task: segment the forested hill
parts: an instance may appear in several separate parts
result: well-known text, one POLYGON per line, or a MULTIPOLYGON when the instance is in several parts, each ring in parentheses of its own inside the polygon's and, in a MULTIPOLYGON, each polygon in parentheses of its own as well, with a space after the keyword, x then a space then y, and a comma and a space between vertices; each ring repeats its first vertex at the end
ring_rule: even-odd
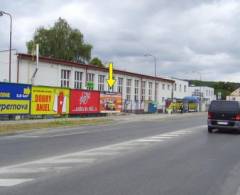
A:
POLYGON ((215 90, 215 95, 217 95, 219 91, 220 92, 222 93, 222 98, 225 99, 226 97, 227 96, 231 94, 232 92, 238 88, 240 88, 240 83, 226 82, 218 81, 220 82, 208 81, 191 80, 190 81, 189 80, 190 84, 191 85, 200 86, 204 86, 213 87, 215 90))

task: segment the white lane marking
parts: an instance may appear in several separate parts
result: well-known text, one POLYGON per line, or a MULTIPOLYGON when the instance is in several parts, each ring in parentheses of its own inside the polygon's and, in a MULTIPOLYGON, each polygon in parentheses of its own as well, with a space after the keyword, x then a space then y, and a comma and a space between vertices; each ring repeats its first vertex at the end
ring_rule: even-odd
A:
POLYGON ((66 163, 70 164, 75 163, 91 163, 95 161, 95 159, 84 159, 70 158, 62 159, 64 158, 60 159, 58 159, 51 161, 44 161, 40 163, 42 164, 46 164, 44 163, 49 164, 53 164, 66 163))
POLYGON ((153 138, 160 139, 164 139, 162 140, 169 139, 173 139, 175 137, 165 136, 156 136, 153 138))
MULTIPOLYGON (((95 148, 83 151, 67 154, 51 157, 50 157, 43 159, 31 161, 14 165, 9 166, 5 167, 10 169, 12 168, 16 168, 22 166, 27 166, 33 164, 38 163, 38 164, 45 161, 53 161, 62 158, 66 158, 74 155, 78 156, 84 154, 94 152, 99 152, 99 151, 103 152, 109 150, 120 149, 116 147, 118 147, 122 148, 123 144, 124 145, 135 143, 139 140, 144 139, 151 138, 154 136, 150 136, 143 138, 119 143, 106 146, 98 147, 100 148, 95 148)), ((193 130, 203 128, 207 126, 205 125, 200 125, 202 126, 198 126, 190 128, 179 130, 174 132, 188 132, 193 129, 193 130)), ((158 134, 153 137, 164 138, 162 139, 169 138, 173 138, 164 136, 164 134, 158 134)), ((0 167, 0 173, 1 171, 2 167, 1 169, 0 167)))
POLYGON ((1 175, 5 175, 22 174, 27 175, 27 174, 44 173, 51 171, 55 171, 57 172, 68 169, 72 168, 73 167, 66 166, 62 167, 64 166, 59 166, 57 167, 34 167, 22 168, 6 169, 1 169, 0 174, 1 175))
POLYGON ((18 179, 14 178, 12 179, 0 179, 0 187, 9 187, 21 184, 23 183, 32 181, 34 179, 18 179))
POLYGON ((70 157, 68 158, 86 158, 90 157, 105 156, 111 156, 119 154, 120 151, 116 152, 118 151, 108 151, 110 152, 104 151, 100 151, 98 152, 83 153, 79 155, 68 156, 70 157))
POLYGON ((161 136, 170 137, 177 137, 181 135, 171 134, 166 134, 161 136))
MULTIPOLYGON (((205 127, 207 126, 198 126, 192 128, 184 129, 168 133, 159 134, 154 136, 149 136, 137 139, 119 143, 91 149, 83 151, 56 156, 50 157, 44 159, 36 160, 19 164, 14 165, 0 168, 0 173, 6 173, 6 170, 12 170, 13 173, 19 171, 20 168, 39 167, 45 167, 49 172, 57 170, 62 166, 58 164, 66 163, 69 164, 69 169, 75 167, 70 164, 77 163, 81 164, 82 163, 90 164, 95 162, 98 160, 104 160, 107 158, 99 158, 99 155, 103 155, 107 153, 111 154, 110 156, 125 154, 129 151, 132 151, 133 148, 138 149, 142 146, 146 146, 151 145, 158 142, 163 142, 167 139, 173 139, 177 137, 187 135, 194 132, 189 130, 194 130, 205 127), (91 158, 85 156, 87 155, 91 155, 91 158), (178 132, 181 135, 177 135, 178 132)), ((16 185, 27 181, 34 180, 30 179, 23 178, 18 180, 13 179, 9 179, 10 183, 9 182, 10 187, 15 181, 16 185)), ((26 174, 32 172, 31 168, 30 170, 25 169, 26 174)), ((6 179, 2 179, 2 185, 4 185, 4 180, 7 184, 6 179)), ((40 169, 38 172, 44 171, 40 169)))
POLYGON ((7 169, 2 169, 0 173, 1 174, 6 174, 4 173, 12 174, 27 173, 34 173, 47 172, 48 170, 47 168, 39 167, 39 168, 37 167, 35 168, 23 168, 7 169))
POLYGON ((168 133, 171 135, 183 135, 193 133, 191 132, 178 132, 174 133, 168 133))
POLYGON ((157 139, 140 139, 142 140, 138 140, 138 142, 161 142, 165 140, 157 139))
MULTIPOLYGON (((187 130, 179 130, 181 131, 171 132, 174 133, 178 133, 176 132, 181 133, 191 133, 193 131, 187 130)), ((204 127, 206 126, 202 126, 200 127, 204 127)))
POLYGON ((179 135, 175 135, 163 134, 164 135, 154 136, 157 137, 171 137, 169 138, 177 137, 179 135))

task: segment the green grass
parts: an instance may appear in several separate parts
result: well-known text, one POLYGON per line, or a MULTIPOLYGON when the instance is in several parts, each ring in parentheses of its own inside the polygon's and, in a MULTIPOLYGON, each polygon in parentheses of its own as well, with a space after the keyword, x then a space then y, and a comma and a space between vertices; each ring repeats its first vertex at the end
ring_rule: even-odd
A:
POLYGON ((30 123, 22 123, 16 124, 18 123, 12 124, 2 124, 0 127, 0 135, 13 134, 17 133, 17 132, 33 130, 38 129, 52 128, 65 127, 72 127, 88 125, 97 125, 106 124, 111 122, 111 120, 107 119, 90 119, 86 120, 82 119, 76 120, 69 120, 64 119, 60 120, 57 120, 49 122, 30 123))

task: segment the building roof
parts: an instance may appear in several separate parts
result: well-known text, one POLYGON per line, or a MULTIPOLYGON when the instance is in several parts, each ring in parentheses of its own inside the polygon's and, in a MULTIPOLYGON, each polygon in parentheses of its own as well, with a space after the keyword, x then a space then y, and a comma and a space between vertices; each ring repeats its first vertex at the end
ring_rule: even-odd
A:
POLYGON ((231 96, 240 96, 240 88, 237 89, 231 93, 231 96))
MULTIPOLYGON (((87 64, 83 64, 70 61, 69 61, 58 59, 47 57, 40 56, 39 59, 40 62, 45 62, 53 64, 69 66, 74 67, 82 68, 90 70, 96 70, 106 72, 108 72, 108 68, 104 67, 99 67, 95 65, 87 64)), ((118 69, 114 69, 114 73, 116 74, 120 74, 129 76, 138 77, 144 79, 149 79, 166 82, 174 83, 175 81, 173 80, 160 77, 156 77, 148 75, 138 74, 140 73, 135 73, 127 71, 120 70, 118 69)), ((35 60, 36 58, 36 56, 28 54, 19 53, 17 54, 18 58, 18 59, 31 60, 35 60)))

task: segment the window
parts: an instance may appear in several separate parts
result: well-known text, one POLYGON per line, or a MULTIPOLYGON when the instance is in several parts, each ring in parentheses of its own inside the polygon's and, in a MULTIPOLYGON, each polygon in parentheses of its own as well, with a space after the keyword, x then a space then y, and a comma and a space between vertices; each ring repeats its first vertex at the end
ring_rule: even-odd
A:
POLYGON ((69 87, 70 81, 70 72, 72 71, 68 70, 61 70, 61 87, 69 87))
POLYGON ((149 91, 148 89, 149 95, 148 93, 149 97, 149 98, 147 99, 152 100, 152 82, 149 82, 149 91))
POLYGON ((82 87, 82 77, 83 73, 78 71, 75 71, 74 86, 74 88, 81 89, 82 87))
POLYGON ((114 86, 110 87, 108 84, 108 92, 113 92, 114 90, 114 86))
POLYGON ((135 80, 135 88, 134 93, 135 91, 134 96, 134 100, 137 101, 139 100, 139 96, 138 98, 139 94, 139 80, 135 80))
POLYGON ((86 84, 87 89, 92 90, 94 89, 94 74, 92 73, 87 73, 86 84))
POLYGON ((183 91, 182 90, 182 87, 180 83, 179 88, 179 92, 183 91))
POLYGON ((126 92, 127 100, 130 100, 131 98, 131 84, 132 80, 131 79, 127 79, 127 83, 126 92))
POLYGON ((165 100, 165 97, 162 97, 162 101, 164 104, 165 100))
POLYGON ((98 75, 98 90, 100 91, 104 91, 104 84, 105 76, 103 75, 98 75))
POLYGON ((192 94, 192 96, 196 96, 200 97, 202 93, 201 94, 200 89, 195 89, 192 94))
POLYGON ((123 83, 123 78, 118 78, 118 88, 117 89, 118 93, 122 93, 123 83))
POLYGON ((146 81, 142 81, 141 84, 141 100, 144 101, 145 101, 146 87, 146 81))
POLYGON ((167 87, 168 89, 169 90, 170 90, 170 86, 169 83, 167 87))
POLYGON ((187 88, 185 84, 184 86, 184 92, 188 91, 187 90, 187 88))
POLYGON ((87 73, 87 80, 86 78, 87 82, 89 81, 94 82, 94 74, 92 73, 87 73))
POLYGON ((177 89, 177 84, 175 83, 174 88, 175 92, 177 89))
POLYGON ((162 90, 165 90, 165 84, 162 84, 162 90))

